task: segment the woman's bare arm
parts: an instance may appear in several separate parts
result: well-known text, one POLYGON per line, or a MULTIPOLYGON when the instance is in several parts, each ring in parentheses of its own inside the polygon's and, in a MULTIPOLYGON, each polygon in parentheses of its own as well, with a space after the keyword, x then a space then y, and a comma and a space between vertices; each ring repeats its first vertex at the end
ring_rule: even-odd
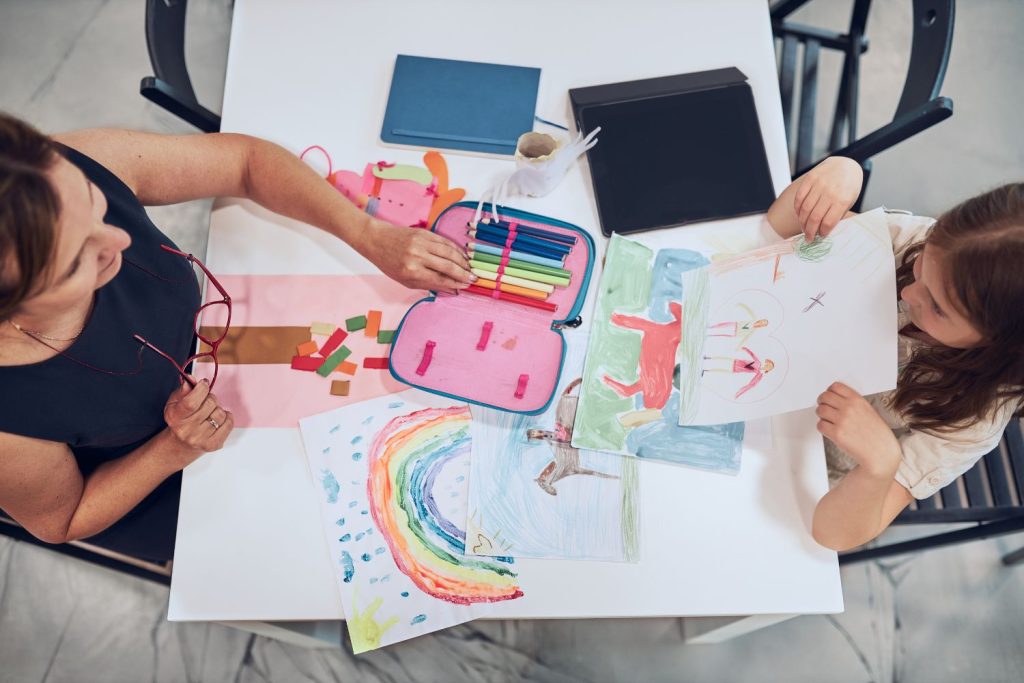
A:
POLYGON ((164 411, 167 427, 136 450, 100 465, 87 477, 83 477, 72 451, 66 444, 0 432, 0 507, 35 536, 47 542, 58 543, 89 537, 105 529, 129 512, 172 473, 182 469, 204 453, 220 449, 233 429, 233 415, 221 409, 207 382, 202 381, 192 388, 183 383, 169 398, 164 411), (214 427, 210 421, 212 414, 217 416, 218 426, 214 427))
POLYGON ((205 134, 170 136, 124 130, 92 129, 57 135, 55 139, 88 155, 110 169, 132 189, 143 204, 154 205, 176 203, 201 198, 226 196, 247 198, 276 213, 313 225, 346 242, 396 281, 413 288, 455 291, 474 281, 465 252, 450 241, 429 231, 401 229, 368 216, 292 153, 269 141, 241 134, 205 134))

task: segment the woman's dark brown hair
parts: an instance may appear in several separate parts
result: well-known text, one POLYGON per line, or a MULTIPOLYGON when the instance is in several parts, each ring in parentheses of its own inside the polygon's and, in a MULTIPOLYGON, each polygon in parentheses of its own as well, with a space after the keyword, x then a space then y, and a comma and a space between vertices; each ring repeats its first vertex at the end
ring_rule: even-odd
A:
POLYGON ((59 198, 46 174, 58 158, 56 148, 50 139, 26 123, 0 112, 0 321, 6 321, 24 300, 30 296, 47 271, 55 244, 56 226, 60 211, 59 198))
MULTIPOLYGON (((923 345, 916 349, 900 376, 892 407, 902 412, 911 428, 943 431, 961 428, 988 416, 992 409, 1006 402, 1018 407, 1024 398, 1024 183, 1009 184, 967 200, 940 216, 927 237, 927 244, 936 251, 952 281, 947 283, 949 297, 982 336, 982 343, 968 349, 923 345)), ((924 248, 924 241, 906 250, 896 274, 899 290, 914 282, 913 264, 924 248)))

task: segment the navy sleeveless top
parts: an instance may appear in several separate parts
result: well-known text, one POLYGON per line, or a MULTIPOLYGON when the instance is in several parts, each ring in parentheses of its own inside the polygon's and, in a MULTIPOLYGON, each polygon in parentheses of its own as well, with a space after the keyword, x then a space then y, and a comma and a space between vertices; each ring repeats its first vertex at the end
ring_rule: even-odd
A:
MULTIPOLYGON (((112 281, 96 291, 92 312, 80 337, 62 353, 35 364, 0 367, 0 431, 68 444, 85 476, 102 463, 132 452, 166 427, 162 411, 169 396, 180 384, 177 371, 167 360, 148 349, 141 351, 132 334, 139 334, 182 364, 194 349, 194 316, 200 304, 200 292, 195 274, 188 260, 158 248, 173 243, 155 226, 134 194, 121 180, 99 163, 71 148, 59 148, 64 157, 81 170, 105 196, 109 204, 104 222, 122 228, 131 236, 131 245, 124 251, 121 269, 112 281)), ((172 549, 180 476, 164 484, 123 520, 94 538, 102 546, 102 537, 115 537, 128 530, 126 541, 147 541, 142 544, 111 541, 107 547, 155 559, 172 549), (163 518, 148 520, 158 528, 129 530, 131 523, 152 514, 156 505, 163 518), (156 532, 170 538, 151 538, 156 532)))

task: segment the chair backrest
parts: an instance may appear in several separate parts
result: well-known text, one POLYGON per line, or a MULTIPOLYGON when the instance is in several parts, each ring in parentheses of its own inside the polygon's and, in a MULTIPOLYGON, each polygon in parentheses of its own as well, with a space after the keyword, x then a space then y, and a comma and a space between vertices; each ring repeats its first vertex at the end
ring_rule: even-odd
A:
POLYGON ((919 106, 937 97, 943 83, 951 51, 955 9, 955 0, 913 0, 913 31, 911 52, 906 80, 894 118, 898 117, 919 106))
POLYGON ((157 78, 171 85, 180 96, 188 99, 190 104, 198 104, 186 66, 184 45, 187 0, 146 0, 145 27, 147 44, 151 65, 157 78))
POLYGON ((860 79, 860 55, 868 49, 868 39, 864 36, 871 0, 854 0, 849 29, 843 33, 785 21, 786 17, 809 0, 780 0, 771 7, 774 34, 781 42, 779 71, 784 123, 789 146, 794 155, 794 168, 798 176, 813 166, 819 153, 815 148, 815 131, 819 54, 822 49, 836 50, 844 54, 842 74, 825 152, 843 154, 859 161, 865 171, 865 188, 870 171, 870 158, 952 115, 952 101, 938 96, 944 79, 951 49, 956 0, 912 0, 913 32, 910 57, 903 89, 891 123, 864 136, 857 132, 860 79), (791 135, 795 92, 798 81, 800 94, 795 134, 791 135), (798 54, 799 45, 804 47, 802 61, 798 54))
POLYGON ((1014 418, 1008 425, 999 445, 984 457, 958 480, 950 484, 930 498, 915 502, 893 521, 898 524, 929 523, 949 523, 993 520, 1020 514, 1024 504, 1024 437, 1019 419, 1014 418))

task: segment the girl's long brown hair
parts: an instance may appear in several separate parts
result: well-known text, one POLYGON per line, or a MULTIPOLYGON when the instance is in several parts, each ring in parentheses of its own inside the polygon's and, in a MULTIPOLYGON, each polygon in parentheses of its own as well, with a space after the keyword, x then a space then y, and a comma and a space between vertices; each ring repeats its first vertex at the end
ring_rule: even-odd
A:
POLYGON ((0 323, 9 318, 23 301, 31 295, 49 268, 56 238, 56 226, 60 211, 59 198, 46 174, 58 158, 54 142, 26 123, 0 112, 0 323))
MULTIPOLYGON (((911 428, 944 431, 961 428, 989 416, 993 409, 1007 402, 1019 409, 1024 398, 1024 183, 1009 184, 963 202, 938 218, 925 242, 937 251, 951 280, 947 283, 949 296, 982 336, 983 342, 969 349, 922 345, 915 350, 901 373, 892 406, 903 414, 911 428)), ((925 241, 907 249, 897 270, 897 283, 899 290, 914 282, 913 265, 923 250, 925 241)))

